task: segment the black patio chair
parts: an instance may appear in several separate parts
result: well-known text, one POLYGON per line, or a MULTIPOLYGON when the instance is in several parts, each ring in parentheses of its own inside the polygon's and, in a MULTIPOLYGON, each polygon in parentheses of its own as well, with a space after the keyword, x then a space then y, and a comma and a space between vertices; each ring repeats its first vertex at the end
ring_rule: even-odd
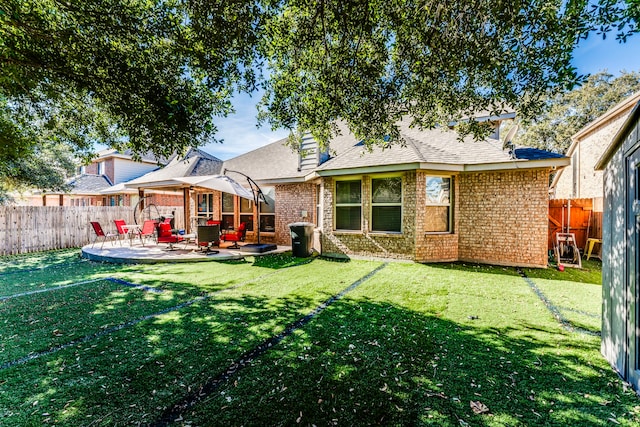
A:
POLYGON ((197 233, 198 246, 200 246, 201 250, 205 248, 204 252, 207 254, 215 254, 220 252, 217 250, 211 250, 211 247, 220 245, 220 226, 217 224, 213 225, 199 225, 197 233))

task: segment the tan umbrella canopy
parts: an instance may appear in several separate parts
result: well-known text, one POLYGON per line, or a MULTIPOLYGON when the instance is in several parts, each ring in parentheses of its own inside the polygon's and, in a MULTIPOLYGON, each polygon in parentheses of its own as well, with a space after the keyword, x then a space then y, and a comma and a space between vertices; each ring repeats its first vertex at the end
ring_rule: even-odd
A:
POLYGON ((214 190, 236 195, 246 199, 253 200, 254 196, 253 193, 228 176, 224 175, 208 175, 204 176, 199 176, 179 177, 173 178, 173 180, 191 186, 214 190))

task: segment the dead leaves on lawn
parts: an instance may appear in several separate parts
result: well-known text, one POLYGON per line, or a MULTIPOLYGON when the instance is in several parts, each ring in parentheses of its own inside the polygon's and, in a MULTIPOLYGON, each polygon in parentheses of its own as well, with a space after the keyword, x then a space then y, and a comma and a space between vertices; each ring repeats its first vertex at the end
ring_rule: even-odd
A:
POLYGON ((470 401, 470 406, 472 410, 475 414, 486 414, 491 413, 489 409, 486 405, 479 401, 470 401))

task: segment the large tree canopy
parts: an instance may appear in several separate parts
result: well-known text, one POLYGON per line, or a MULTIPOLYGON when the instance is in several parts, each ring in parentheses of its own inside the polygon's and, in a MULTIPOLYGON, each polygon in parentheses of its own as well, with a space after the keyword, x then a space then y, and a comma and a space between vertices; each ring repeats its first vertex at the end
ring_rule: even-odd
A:
MULTIPOLYGON (((45 144, 65 143, 77 154, 86 154, 95 140, 142 153, 150 150, 161 156, 209 141, 215 134, 216 118, 232 111, 230 100, 234 90, 252 90, 260 83, 266 90, 261 118, 272 126, 312 132, 322 143, 335 131, 330 124, 341 118, 367 143, 382 143, 397 136, 394 124, 401 116, 410 115, 418 126, 431 127, 483 111, 496 112, 509 108, 531 118, 538 111, 550 90, 570 88, 581 80, 569 63, 576 41, 593 30, 605 34, 613 28, 621 37, 635 31, 639 7, 635 1, 602 0, 594 6, 585 0, 457 0, 446 2, 431 0, 304 0, 0 0, 0 101, 3 143, 15 146, 0 148, 0 157, 30 155, 45 144), (69 107, 81 104, 81 112, 69 107)), ((484 129, 472 123, 461 131, 481 135, 484 129)))
POLYGON ((542 112, 534 119, 525 124, 522 134, 518 136, 517 142, 524 145, 548 150, 560 153, 565 153, 571 143, 571 137, 586 125, 595 120, 619 102, 640 90, 640 72, 623 73, 617 78, 607 72, 600 72, 589 77, 583 85, 571 91, 560 93, 548 99, 542 112))

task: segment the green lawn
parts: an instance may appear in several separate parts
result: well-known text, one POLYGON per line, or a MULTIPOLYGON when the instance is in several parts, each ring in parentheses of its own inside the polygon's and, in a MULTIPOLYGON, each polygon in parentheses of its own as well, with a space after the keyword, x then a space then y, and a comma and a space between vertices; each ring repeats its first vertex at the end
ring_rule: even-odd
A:
POLYGON ((428 265, 366 261, 298 260, 285 255, 238 262, 152 265, 110 265, 78 260, 77 251, 61 251, 0 259, 0 424, 9 426, 64 425, 368 425, 507 426, 560 425, 639 425, 640 399, 626 388, 599 354, 600 285, 597 279, 598 263, 590 263, 584 271, 523 270, 526 280, 517 269, 457 264, 428 265))

